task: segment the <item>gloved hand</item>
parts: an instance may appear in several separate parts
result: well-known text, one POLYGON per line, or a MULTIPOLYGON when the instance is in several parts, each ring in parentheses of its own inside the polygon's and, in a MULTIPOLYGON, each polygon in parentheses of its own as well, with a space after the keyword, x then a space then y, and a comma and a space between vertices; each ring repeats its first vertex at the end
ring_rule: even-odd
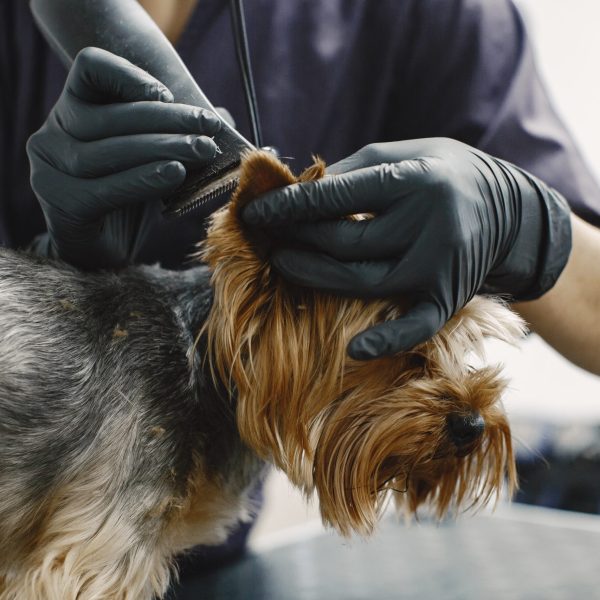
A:
POLYGON ((185 179, 187 167, 199 166, 213 159, 218 149, 211 138, 221 127, 221 120, 212 113, 196 107, 174 103, 172 93, 159 81, 126 60, 98 48, 86 48, 78 54, 69 73, 64 90, 43 126, 28 141, 27 150, 31 166, 31 184, 45 215, 49 236, 47 244, 38 243, 36 247, 51 255, 86 269, 120 267, 134 259, 152 219, 159 218, 159 211, 151 209, 151 203, 175 190, 185 179))
POLYGON ((571 245, 569 208, 560 194, 518 168, 452 139, 424 139, 371 145, 329 168, 329 176, 319 181, 289 186, 267 194, 247 205, 242 216, 249 225, 262 227, 280 243, 272 258, 273 266, 292 282, 338 294, 369 298, 403 296, 415 301, 411 309, 399 320, 385 322, 353 337, 347 351, 355 359, 368 359, 407 350, 430 338, 479 291, 507 294, 518 300, 538 298, 553 285, 567 261, 571 245), (374 213, 374 218, 362 221, 340 220, 344 216, 358 213, 374 213))

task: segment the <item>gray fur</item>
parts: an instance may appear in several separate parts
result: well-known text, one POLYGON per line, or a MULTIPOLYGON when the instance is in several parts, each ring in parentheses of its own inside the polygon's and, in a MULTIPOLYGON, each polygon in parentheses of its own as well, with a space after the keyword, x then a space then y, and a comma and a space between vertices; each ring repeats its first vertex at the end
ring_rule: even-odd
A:
MULTIPOLYGON (((207 269, 202 266, 181 273, 153 267, 134 267, 118 273, 84 274, 64 264, 0 248, 0 515, 0 538, 26 541, 23 530, 36 528, 40 504, 57 489, 107 460, 111 476, 112 501, 125 505, 135 519, 139 505, 162 489, 167 494, 183 494, 195 453, 205 457, 211 475, 218 476, 229 491, 241 495, 261 473, 262 463, 240 442, 230 401, 212 385, 201 360, 202 342, 195 348, 195 337, 213 302, 207 269)), ((26 548, 14 547, 15 560, 26 548)))

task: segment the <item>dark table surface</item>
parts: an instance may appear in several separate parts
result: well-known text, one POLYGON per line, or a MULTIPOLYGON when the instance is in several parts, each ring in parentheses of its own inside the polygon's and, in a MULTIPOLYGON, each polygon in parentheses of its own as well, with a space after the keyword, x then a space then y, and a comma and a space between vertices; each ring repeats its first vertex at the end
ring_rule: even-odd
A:
POLYGON ((174 597, 178 600, 381 600, 404 599, 435 600, 506 599, 549 600, 600 599, 600 517, 535 508, 516 506, 499 510, 496 514, 461 518, 456 522, 439 525, 428 522, 404 527, 397 519, 387 518, 374 538, 367 542, 358 539, 347 542, 332 534, 321 533, 300 541, 288 541, 270 549, 252 553, 232 565, 186 580, 174 597))

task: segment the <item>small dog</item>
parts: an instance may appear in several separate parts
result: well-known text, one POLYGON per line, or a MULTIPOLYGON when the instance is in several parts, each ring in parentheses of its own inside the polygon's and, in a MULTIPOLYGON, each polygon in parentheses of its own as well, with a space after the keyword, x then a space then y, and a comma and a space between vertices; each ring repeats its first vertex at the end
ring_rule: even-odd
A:
MULTIPOLYGON (((411 515, 423 504, 431 504, 441 518, 449 509, 482 505, 496 496, 506 478, 509 490, 516 484, 510 431, 499 401, 504 385, 497 368, 472 368, 468 355, 481 352, 486 336, 513 342, 524 332, 521 320, 498 301, 476 297, 432 339, 409 352, 368 362, 353 361, 345 352, 351 336, 381 320, 398 317, 406 307, 402 299, 370 301, 339 298, 288 284, 269 265, 270 242, 243 226, 238 213, 247 202, 265 191, 297 181, 288 169, 268 153, 256 152, 244 158, 240 185, 230 204, 215 215, 200 254, 205 264, 181 273, 153 267, 133 267, 118 273, 84 274, 64 264, 6 250, 0 252, 0 534, 3 552, 0 562, 0 600, 150 599, 165 594, 176 554, 197 544, 220 544, 232 526, 255 511, 249 493, 271 462, 308 496, 316 491, 323 520, 344 535, 371 533, 389 495, 411 515)), ((323 176, 325 167, 319 160, 298 178, 303 182, 323 176)))

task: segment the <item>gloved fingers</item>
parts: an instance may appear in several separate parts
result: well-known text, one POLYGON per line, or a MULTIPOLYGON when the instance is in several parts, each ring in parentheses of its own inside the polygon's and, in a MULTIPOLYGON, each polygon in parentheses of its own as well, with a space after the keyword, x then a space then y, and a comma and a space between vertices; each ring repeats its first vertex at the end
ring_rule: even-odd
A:
POLYGON ((73 142, 68 152, 55 155, 50 158, 57 169, 76 177, 91 179, 125 171, 129 169, 153 162, 175 160, 190 166, 202 165, 213 159, 218 149, 213 140, 205 136, 200 136, 173 134, 141 134, 137 135, 110 138, 91 142, 73 142))
POLYGON ((100 48, 88 47, 78 53, 69 72, 65 88, 65 92, 87 102, 103 103, 119 101, 123 102, 154 101, 173 102, 173 96, 169 89, 161 82, 145 71, 126 60, 100 48))
POLYGON ((139 134, 161 133, 200 134, 212 137, 219 131, 222 125, 220 118, 213 112, 185 104, 140 101, 136 102, 114 103, 103 105, 92 104, 75 99, 67 105, 59 104, 56 109, 58 122, 61 128, 71 136, 81 141, 91 141, 120 136, 139 134))
POLYGON ((89 184, 92 189, 96 188, 100 190, 94 195, 92 191, 87 197, 93 201, 86 206, 86 212, 90 219, 132 204, 136 204, 162 198, 179 187, 185 179, 186 173, 185 167, 179 161, 158 161, 153 163, 135 167, 125 171, 94 180, 89 184))
POLYGON ((35 192, 37 178, 42 177, 45 197, 41 199, 42 207, 50 223, 67 223, 84 225, 96 221, 112 211, 131 205, 162 198, 173 191, 183 183, 186 175, 185 167, 177 161, 159 161, 93 180, 75 178, 46 166, 32 175, 32 186, 35 192), (69 196, 65 196, 63 190, 70 190, 69 196))
POLYGON ((274 268, 284 276, 286 280, 301 286, 315 288, 322 291, 350 297, 371 298, 394 295, 393 281, 389 274, 393 273, 397 261, 343 262, 326 255, 302 250, 280 249, 274 251, 271 260, 274 268))
POLYGON ((450 151, 456 152, 456 147, 460 143, 446 138, 426 138, 422 139, 407 140, 399 142, 387 142, 370 144, 363 147, 353 154, 327 167, 327 173, 332 175, 339 174, 384 163, 397 162, 444 156, 450 151))
POLYGON ((365 155, 365 149, 370 147, 366 146, 353 154, 344 158, 337 162, 328 165, 325 172, 329 175, 339 175, 345 173, 387 162, 390 160, 379 160, 375 162, 374 155, 369 161, 365 155))
POLYGON ((274 226, 284 223, 339 218, 358 213, 377 213, 385 210, 400 198, 414 189, 415 174, 422 174, 422 166, 411 164, 416 161, 406 161, 402 163, 383 164, 305 183, 294 184, 266 194, 249 203, 242 212, 243 221, 251 225, 274 226))
POLYGON ((412 236, 403 234, 402 228, 390 222, 391 218, 386 215, 359 221, 345 219, 327 220, 310 223, 297 223, 293 225, 271 229, 274 238, 282 241, 283 244, 288 244, 292 241, 299 242, 341 261, 357 261, 374 260, 386 258, 399 258, 406 250, 412 241, 412 236))
POLYGON ((433 337, 444 325, 449 318, 435 301, 430 300, 418 303, 399 319, 385 322, 374 326, 353 337, 348 346, 348 355, 357 360, 368 360, 384 356, 388 356, 409 350, 433 337))

